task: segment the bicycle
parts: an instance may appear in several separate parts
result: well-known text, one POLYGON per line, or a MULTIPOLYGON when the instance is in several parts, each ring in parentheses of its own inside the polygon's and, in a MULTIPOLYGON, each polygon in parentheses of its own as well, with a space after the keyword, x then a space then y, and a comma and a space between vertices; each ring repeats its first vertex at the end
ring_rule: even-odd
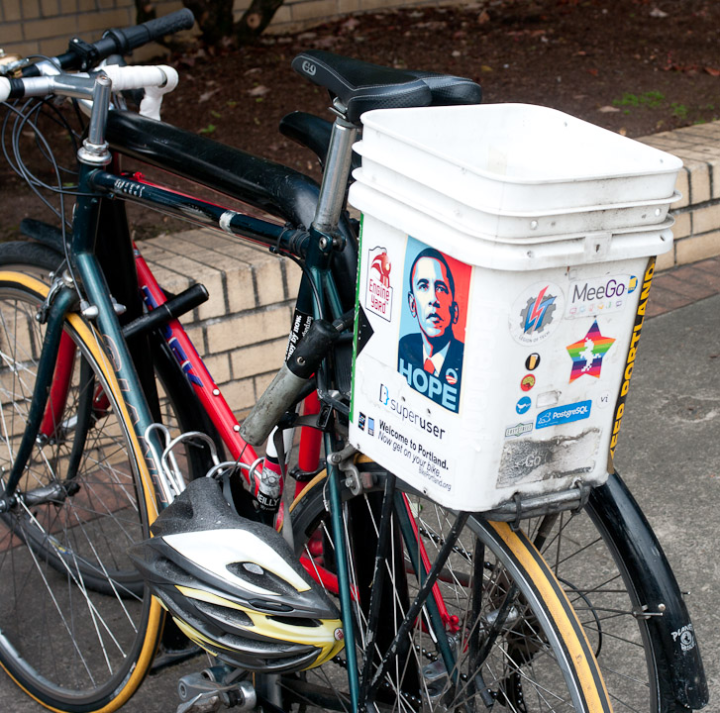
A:
MULTIPOLYGON (((39 243, 2 249, 0 283, 10 303, 8 341, 25 351, 22 357, 6 357, 12 392, 11 410, 28 419, 5 444, 22 443, 6 468, 2 518, 13 541, 3 551, 34 565, 79 661, 74 681, 26 640, 30 626, 16 607, 17 640, 4 624, 0 660, 15 680, 44 705, 63 710, 113 710, 126 703, 149 668, 162 626, 160 605, 148 593, 117 539, 135 544, 145 538, 158 509, 183 492, 185 471, 198 480, 210 471, 224 480, 227 498, 244 514, 280 527, 278 484, 289 443, 275 436, 263 461, 239 435, 239 426, 176 319, 204 297, 199 287, 168 300, 129 243, 121 198, 197 219, 306 262, 296 315, 298 349, 268 393, 279 397, 277 408, 256 411, 255 429, 265 436, 276 424, 302 426, 300 481, 317 475, 299 494, 289 517, 303 567, 340 603, 347 657, 332 655, 313 684, 312 670, 298 674, 291 662, 284 672, 265 663, 263 679, 254 687, 225 664, 182 682, 185 712, 216 700, 245 706, 312 705, 343 710, 365 704, 442 707, 498 702, 513 710, 565 710, 549 701, 540 683, 564 679, 573 710, 609 710, 593 654, 609 639, 594 590, 565 579, 566 593, 590 612, 591 647, 550 569, 523 534, 476 516, 458 517, 428 502, 377 466, 356 459, 337 444, 346 414, 348 332, 356 262, 354 229, 342 211, 357 120, 365 107, 351 91, 336 126, 300 114, 286 118, 283 129, 316 149, 326 166, 321 191, 300 174, 126 112, 94 113, 82 160, 68 273, 55 273, 65 253, 65 231, 29 221, 22 228, 39 243), (196 179, 280 216, 289 226, 259 220, 163 189, 135 176, 103 171, 105 136, 114 150, 196 179), (205 432, 220 455, 226 447, 232 460, 223 464, 184 438, 186 465, 159 436, 160 402, 181 422, 180 433, 205 432), (60 588, 92 615, 89 648, 108 639, 117 652, 102 646, 101 667, 80 651, 79 633, 60 611, 60 600, 49 579, 65 577, 60 588), (102 283, 91 245, 96 220, 114 233, 96 246, 109 288, 102 283), (357 627, 361 652, 367 648, 366 629, 377 636, 379 655, 360 656, 352 642, 357 627), (258 513, 238 493, 238 467, 256 498, 258 513), (22 470, 37 440, 42 447, 30 462, 39 474, 35 488, 22 470), (374 568, 375 553, 403 540, 384 567, 374 568), (402 646, 403 667, 388 673, 396 648, 409 633, 413 644, 402 646), (378 612, 394 612, 396 626, 383 639, 378 612), (336 694, 332 667, 349 674, 348 690, 336 694), (111 608, 121 624, 115 632, 99 614, 111 608), (303 399, 306 405, 304 421, 285 414, 303 399), (350 544, 371 541, 370 552, 334 545, 347 539, 350 544), (122 336, 115 320, 116 304, 126 308, 122 336), (317 451, 322 432, 328 464, 324 472, 317 451), (169 399, 157 397, 156 373, 169 399), (110 447, 127 451, 122 464, 110 447), (486 663, 484 675, 474 675, 479 661, 486 663), (187 159, 192 148, 206 160, 187 159), (51 383, 49 406, 41 395, 51 383), (35 375, 26 363, 40 361, 35 375), (132 524, 116 515, 132 513, 132 524)), ((589 495, 590 516, 616 559, 631 602, 626 609, 648 667, 647 710, 702 706, 704 679, 696 648, 689 651, 680 668, 669 639, 690 621, 670 571, 652 533, 618 477, 589 495), (627 543, 624 535, 631 527, 638 537, 627 543)), ((385 72, 383 92, 367 101, 398 102, 397 85, 417 103, 476 101, 476 89, 464 79, 385 72)), ((97 44, 72 50, 58 60, 60 67, 88 69, 110 53, 125 50, 189 21, 186 14, 143 28, 112 32, 97 44)), ((539 503, 525 503, 521 512, 511 508, 493 514, 509 523, 521 516, 536 545, 558 549, 566 518, 545 504, 533 525, 539 503)), ((93 107, 106 105, 110 88, 102 81, 41 76, 32 91, 94 98, 93 107)), ((331 73, 371 72, 365 65, 310 52, 295 62, 311 61, 331 73)), ((114 86, 147 86, 147 78, 125 82, 139 71, 106 68, 114 86)), ((33 125, 36 106, 23 109, 17 131, 33 125)), ((222 658, 222 652, 186 626, 186 633, 222 658)), ((11 91, 27 91, 35 80, 11 80, 11 91)), ((164 83, 172 72, 162 69, 151 81, 164 83)), ((27 75, 49 69, 41 63, 22 70, 27 75)), ((613 696, 627 695, 617 683, 613 696)), ((342 99, 345 89, 330 85, 342 99)))

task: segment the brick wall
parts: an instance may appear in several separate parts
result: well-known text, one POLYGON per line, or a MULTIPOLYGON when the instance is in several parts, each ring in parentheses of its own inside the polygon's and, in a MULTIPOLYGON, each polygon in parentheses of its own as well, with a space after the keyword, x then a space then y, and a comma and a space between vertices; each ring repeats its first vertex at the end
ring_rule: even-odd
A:
POLYGON ((682 199, 671 207, 676 221, 673 231, 675 239, 672 251, 658 259, 658 268, 665 269, 720 255, 720 121, 657 134, 641 139, 643 142, 680 157, 685 164, 679 176, 676 188, 682 195, 682 199))
MULTIPOLYGON (((26 56, 36 53, 53 56, 67 49, 69 38, 75 34, 89 40, 95 40, 106 28, 127 26, 135 23, 135 9, 134 0, 0 0, 0 46, 8 53, 17 53, 26 56)), ((154 0, 159 15, 163 15, 182 7, 182 0, 154 0)))
MULTIPOLYGON (((97 38, 103 30, 112 27, 124 27, 135 23, 135 9, 134 0, 0 0, 0 47, 7 53, 16 53, 26 56, 37 53, 53 56, 67 49, 69 37, 76 34, 91 41, 97 38)), ((374 10, 379 8, 418 4, 423 0, 285 0, 274 18, 270 31, 280 32, 303 27, 337 16, 360 11, 374 10)), ((160 16, 181 8, 182 0, 154 0, 153 4, 160 16)), ((250 4, 250 0, 235 0, 234 11, 237 19, 250 4)))
POLYGON ((196 282, 204 283, 210 294, 210 300, 182 319, 188 333, 227 400, 236 411, 251 407, 276 373, 284 356, 294 303, 300 280, 300 269, 291 261, 274 256, 266 250, 248 246, 221 234, 204 230, 193 231, 160 237, 140 243, 141 251, 161 285, 176 293, 196 282))

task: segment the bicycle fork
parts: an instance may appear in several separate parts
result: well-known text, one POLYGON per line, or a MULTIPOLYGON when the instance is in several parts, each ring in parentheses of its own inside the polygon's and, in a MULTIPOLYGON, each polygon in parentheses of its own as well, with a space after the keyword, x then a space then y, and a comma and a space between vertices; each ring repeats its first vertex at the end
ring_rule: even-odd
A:
MULTIPOLYGON (((0 513, 8 512, 18 501, 17 489, 46 417, 46 410, 58 354, 63 336, 63 325, 68 312, 76 302, 76 292, 59 277, 51 289, 44 304, 36 315, 37 320, 47 324, 27 421, 26 427, 0 502, 0 513)), ((39 488, 24 494, 23 499, 32 504, 67 497, 66 485, 39 488)))

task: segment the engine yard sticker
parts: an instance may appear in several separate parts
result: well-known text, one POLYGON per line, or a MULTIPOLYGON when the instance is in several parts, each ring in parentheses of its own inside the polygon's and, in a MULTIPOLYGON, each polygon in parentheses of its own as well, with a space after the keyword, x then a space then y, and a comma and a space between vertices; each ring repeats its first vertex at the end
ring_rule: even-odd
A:
POLYGON ((624 413, 626 400, 637 354, 638 345, 648 303, 651 284, 655 268, 655 257, 649 259, 648 266, 643 277, 643 284, 630 343, 621 385, 615 408, 613 423, 613 429, 609 448, 608 461, 608 472, 612 473, 614 469, 613 461, 622 419, 624 413))
POLYGON ((365 306, 368 311, 386 320, 391 321, 393 289, 390 281, 391 265, 385 247, 376 247, 369 250, 367 262, 369 265, 365 306))

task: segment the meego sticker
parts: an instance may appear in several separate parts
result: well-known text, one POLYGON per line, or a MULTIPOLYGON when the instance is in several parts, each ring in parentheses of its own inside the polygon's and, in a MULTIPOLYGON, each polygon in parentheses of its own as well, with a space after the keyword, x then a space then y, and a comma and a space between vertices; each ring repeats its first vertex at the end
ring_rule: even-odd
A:
POLYGON ((549 427, 589 418, 592 404, 590 399, 585 401, 563 406, 555 407, 544 411, 539 414, 536 421, 536 429, 549 427))

